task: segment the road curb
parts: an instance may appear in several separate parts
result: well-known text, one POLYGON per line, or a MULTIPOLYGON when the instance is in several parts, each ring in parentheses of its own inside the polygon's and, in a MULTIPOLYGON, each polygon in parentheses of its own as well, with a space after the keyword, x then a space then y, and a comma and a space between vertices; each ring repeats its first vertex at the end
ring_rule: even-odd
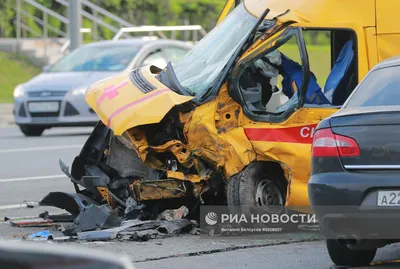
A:
POLYGON ((13 111, 14 107, 12 103, 0 103, 0 126, 7 126, 14 125, 15 123, 15 119, 13 113, 13 111))
POLYGON ((282 240, 275 242, 271 242, 258 244, 246 245, 240 245, 232 246, 224 248, 219 248, 207 250, 202 250, 194 252, 183 253, 179 254, 169 255, 153 258, 137 259, 131 259, 133 263, 141 263, 145 262, 162 260, 166 259, 186 257, 199 256, 218 253, 228 252, 232 251, 248 249, 275 246, 292 244, 299 243, 308 243, 321 241, 325 240, 320 236, 315 238, 301 239, 294 239, 282 240))

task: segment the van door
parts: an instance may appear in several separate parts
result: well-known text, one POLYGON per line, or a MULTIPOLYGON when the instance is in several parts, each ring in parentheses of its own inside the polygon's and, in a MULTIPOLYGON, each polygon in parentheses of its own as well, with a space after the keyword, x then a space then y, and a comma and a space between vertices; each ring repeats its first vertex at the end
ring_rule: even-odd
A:
MULTIPOLYGON (((267 29, 246 51, 240 58, 230 74, 229 85, 229 93, 232 98, 241 105, 245 114, 249 119, 260 122, 283 122, 297 109, 303 106, 306 92, 310 78, 310 72, 308 56, 301 27, 288 27, 297 21, 284 19, 285 15, 293 19, 293 14, 289 11, 282 15, 282 19, 278 17, 271 21, 266 20, 263 24, 275 24, 271 27, 267 27, 267 29), (271 77, 269 82, 265 79, 266 70, 264 67, 264 76, 257 71, 262 61, 268 62, 267 55, 276 54, 281 55, 283 60, 284 55, 278 50, 285 44, 292 46, 297 53, 298 57, 294 59, 298 64, 298 74, 302 76, 301 85, 290 85, 293 96, 286 102, 281 102, 283 86, 278 84, 283 84, 283 78, 278 66, 275 68, 277 72, 271 71, 272 75, 266 75, 271 77), (257 87, 244 85, 242 82, 248 80, 259 82, 257 87), (262 77, 262 80, 258 81, 253 77, 249 79, 243 78, 249 73, 253 74, 257 72, 256 77, 262 77), (260 101, 256 100, 256 96, 259 96, 260 101)), ((268 63, 267 66, 274 66, 274 63, 268 63)))

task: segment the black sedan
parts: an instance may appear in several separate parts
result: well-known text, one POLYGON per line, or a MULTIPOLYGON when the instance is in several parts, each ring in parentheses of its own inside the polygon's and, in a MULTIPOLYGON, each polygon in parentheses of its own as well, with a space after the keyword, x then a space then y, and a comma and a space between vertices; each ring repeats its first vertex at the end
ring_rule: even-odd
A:
POLYGON ((369 264, 374 258, 377 249, 391 243, 400 241, 400 81, 400 57, 389 59, 379 64, 371 70, 350 96, 341 109, 330 117, 320 122, 316 129, 313 140, 312 153, 312 172, 308 187, 311 206, 320 223, 321 230, 326 239, 328 252, 333 262, 338 265, 360 266, 369 264))

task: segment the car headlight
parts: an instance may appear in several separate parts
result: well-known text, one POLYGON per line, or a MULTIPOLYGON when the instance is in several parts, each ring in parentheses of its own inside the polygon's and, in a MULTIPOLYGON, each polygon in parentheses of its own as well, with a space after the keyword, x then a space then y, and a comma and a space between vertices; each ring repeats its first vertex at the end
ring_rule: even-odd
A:
POLYGON ((19 85, 14 89, 14 94, 13 92, 14 98, 18 98, 24 96, 25 92, 21 84, 19 85))
POLYGON ((83 88, 78 88, 72 91, 72 95, 76 96, 81 95, 85 95, 86 91, 87 88, 85 87, 83 88))

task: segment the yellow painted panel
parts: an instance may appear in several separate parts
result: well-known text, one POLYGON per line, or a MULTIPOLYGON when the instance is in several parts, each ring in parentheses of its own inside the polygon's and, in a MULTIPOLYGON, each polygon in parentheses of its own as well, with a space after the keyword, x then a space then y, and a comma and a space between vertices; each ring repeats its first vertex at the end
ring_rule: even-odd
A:
MULTIPOLYGON (((244 2, 247 10, 255 17, 259 17, 266 8, 270 8, 271 12, 266 19, 271 19, 275 16, 284 12, 289 9, 294 12, 300 17, 313 23, 323 23, 327 24, 338 23, 349 23, 353 22, 365 26, 375 26, 375 0, 245 0, 244 2)), ((400 2, 395 0, 378 0, 392 3, 395 2, 400 2)), ((394 12, 400 10, 397 8, 393 8, 394 12)))
MULTIPOLYGON (((375 66, 378 62, 378 56, 377 41, 376 28, 374 27, 365 28, 366 43, 368 55, 368 59, 369 69, 370 69, 375 66)), ((363 78, 359 78, 360 81, 363 78)))
POLYGON ((400 6, 400 1, 394 0, 376 0, 376 4, 377 32, 379 34, 400 33, 400 18, 399 14, 400 6))
POLYGON ((400 34, 386 34, 384 35, 379 35, 377 36, 378 46, 379 48, 378 53, 379 61, 381 61, 393 56, 400 54, 400 34))

